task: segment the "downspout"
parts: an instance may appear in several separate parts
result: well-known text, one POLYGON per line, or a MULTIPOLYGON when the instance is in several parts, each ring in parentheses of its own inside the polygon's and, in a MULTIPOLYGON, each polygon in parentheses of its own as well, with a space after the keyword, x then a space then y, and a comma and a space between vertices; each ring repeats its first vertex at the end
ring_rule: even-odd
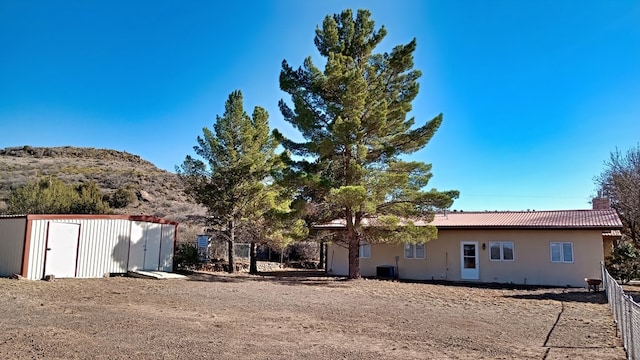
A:
POLYGON ((399 268, 398 264, 399 260, 399 256, 396 255, 395 258, 396 266, 395 277, 397 281, 399 278, 399 268))

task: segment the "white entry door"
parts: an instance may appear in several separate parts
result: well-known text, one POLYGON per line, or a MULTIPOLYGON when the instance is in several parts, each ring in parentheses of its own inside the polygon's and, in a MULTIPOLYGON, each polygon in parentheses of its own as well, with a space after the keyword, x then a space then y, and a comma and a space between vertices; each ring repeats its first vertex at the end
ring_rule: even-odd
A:
POLYGON ((150 270, 157 271, 159 267, 160 250, 162 237, 161 224, 138 222, 133 222, 131 229, 131 237, 128 267, 128 271, 145 270, 150 270))
POLYGON ((461 278, 465 280, 475 280, 479 279, 479 272, 478 249, 478 242, 466 242, 462 241, 461 244, 461 278))
POLYGON ((78 245, 80 229, 80 224, 49 222, 48 224, 47 245, 45 259, 45 270, 44 275, 53 275, 60 278, 76 277, 76 272, 78 245))
POLYGON ((156 271, 159 270, 159 263, 161 240, 162 235, 161 228, 161 224, 153 223, 148 223, 147 225, 145 247, 144 270, 152 270, 156 271))

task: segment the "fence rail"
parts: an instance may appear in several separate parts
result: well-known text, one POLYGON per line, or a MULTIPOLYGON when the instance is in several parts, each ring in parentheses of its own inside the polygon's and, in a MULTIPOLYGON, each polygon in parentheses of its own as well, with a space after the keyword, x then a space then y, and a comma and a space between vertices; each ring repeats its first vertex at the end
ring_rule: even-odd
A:
POLYGON ((603 264, 601 264, 603 284, 608 300, 610 306, 613 313, 617 328, 620 333, 628 359, 633 360, 640 360, 640 305, 634 301, 632 297, 624 293, 623 289, 617 282, 608 272, 603 264))

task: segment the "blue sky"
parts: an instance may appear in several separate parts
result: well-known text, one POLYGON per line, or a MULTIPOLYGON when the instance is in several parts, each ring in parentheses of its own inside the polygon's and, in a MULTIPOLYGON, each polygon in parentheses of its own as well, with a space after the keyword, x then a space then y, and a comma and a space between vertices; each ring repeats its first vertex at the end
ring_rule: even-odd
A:
POLYGON ((211 127, 229 93, 237 88, 243 92, 248 113, 258 104, 269 110, 271 126, 294 138, 296 133, 283 120, 276 103, 287 95, 279 90, 278 78, 283 58, 298 67, 308 55, 322 62, 313 44, 314 30, 324 17, 347 8, 369 8, 377 25, 386 25, 388 35, 378 50, 383 52, 417 37, 415 67, 424 73, 412 114, 420 124, 444 112, 444 123, 428 146, 410 157, 433 164, 432 187, 462 191, 453 209, 474 210, 578 209, 590 207, 589 200, 594 191, 593 177, 602 172, 604 162, 615 147, 625 150, 640 143, 640 1, 340 1, 244 1, 220 2, 208 1, 43 1, 5 0, 0 2, 0 148, 15 146, 75 146, 118 149, 136 154, 171 172, 190 153, 203 127, 211 127))

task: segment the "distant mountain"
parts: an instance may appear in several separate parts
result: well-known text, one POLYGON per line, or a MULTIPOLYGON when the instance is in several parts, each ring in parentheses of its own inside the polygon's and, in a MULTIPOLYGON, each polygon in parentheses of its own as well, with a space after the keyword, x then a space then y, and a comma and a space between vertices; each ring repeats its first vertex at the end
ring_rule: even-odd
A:
POLYGON ((114 213, 151 215, 166 218, 184 223, 198 223, 205 214, 205 209, 188 198, 176 174, 158 168, 150 162, 143 159, 139 156, 117 150, 72 147, 36 147, 25 146, 0 149, 0 213, 4 210, 11 189, 37 180, 42 176, 55 176, 66 183, 77 184, 93 180, 104 194, 110 195, 119 188, 128 187, 136 194, 137 200, 120 209, 114 209, 114 213))

